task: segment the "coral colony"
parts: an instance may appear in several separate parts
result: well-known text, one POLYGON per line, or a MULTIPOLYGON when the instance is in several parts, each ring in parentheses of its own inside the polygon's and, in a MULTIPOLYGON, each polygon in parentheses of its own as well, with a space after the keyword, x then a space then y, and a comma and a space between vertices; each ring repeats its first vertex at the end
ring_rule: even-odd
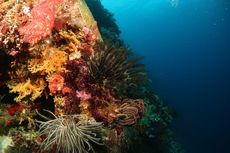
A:
POLYGON ((35 153, 86 153, 95 152, 99 153, 108 152, 132 152, 134 143, 142 143, 147 140, 155 142, 155 149, 161 151, 164 145, 168 146, 167 152, 176 145, 171 145, 173 139, 166 143, 162 142, 165 137, 172 137, 167 126, 172 119, 171 112, 148 88, 149 81, 146 75, 145 68, 132 53, 130 49, 118 38, 119 32, 110 13, 102 7, 100 1, 90 0, 0 0, 0 96, 0 152, 35 153), (113 24, 106 24, 97 15, 93 15, 95 10, 99 12, 113 24), (97 23, 97 19, 102 22, 97 23), (108 28, 110 25, 115 27, 108 28))

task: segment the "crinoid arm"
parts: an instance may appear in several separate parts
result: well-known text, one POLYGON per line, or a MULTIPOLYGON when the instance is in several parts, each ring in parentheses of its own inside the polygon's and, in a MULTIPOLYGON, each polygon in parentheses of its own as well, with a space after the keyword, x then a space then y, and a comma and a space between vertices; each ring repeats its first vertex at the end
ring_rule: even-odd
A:
POLYGON ((92 142, 99 145, 102 145, 100 135, 100 131, 101 133, 103 125, 101 122, 97 122, 94 120, 88 120, 82 115, 69 115, 57 116, 51 112, 49 111, 45 111, 49 113, 50 113, 53 118, 54 116, 54 119, 49 119, 45 116, 39 113, 38 114, 43 118, 47 120, 47 121, 37 121, 38 125, 39 123, 40 135, 41 135, 46 137, 42 143, 42 146, 41 144, 43 150, 51 150, 56 147, 56 151, 58 152, 60 151, 64 153, 76 152, 77 153, 86 153, 94 150, 91 144, 92 142))

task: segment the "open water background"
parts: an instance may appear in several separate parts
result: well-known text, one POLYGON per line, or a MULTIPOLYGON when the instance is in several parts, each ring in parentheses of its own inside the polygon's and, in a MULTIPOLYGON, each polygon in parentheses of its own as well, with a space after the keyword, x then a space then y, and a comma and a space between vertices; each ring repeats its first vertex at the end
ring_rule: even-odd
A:
POLYGON ((156 93, 167 103, 178 111, 178 117, 172 125, 178 139, 187 151, 187 153, 230 153, 230 57, 230 0, 102 0, 103 5, 114 14, 118 24, 122 32, 121 37, 136 53, 145 56, 144 62, 147 66, 149 75, 153 82, 153 86, 156 93))

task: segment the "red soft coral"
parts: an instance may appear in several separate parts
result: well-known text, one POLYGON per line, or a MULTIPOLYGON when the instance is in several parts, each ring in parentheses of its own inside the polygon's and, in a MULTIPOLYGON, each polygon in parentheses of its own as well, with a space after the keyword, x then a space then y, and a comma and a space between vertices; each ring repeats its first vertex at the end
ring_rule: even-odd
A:
POLYGON ((20 111, 27 108, 25 105, 17 104, 13 105, 10 105, 7 109, 9 115, 14 116, 17 111, 20 111))
POLYGON ((31 10, 31 17, 30 19, 25 25, 20 27, 19 30, 20 34, 24 36, 23 39, 24 42, 32 43, 32 44, 37 42, 44 37, 45 37, 50 34, 54 25, 54 14, 55 14, 54 10, 55 0, 40 0, 38 4, 31 10))

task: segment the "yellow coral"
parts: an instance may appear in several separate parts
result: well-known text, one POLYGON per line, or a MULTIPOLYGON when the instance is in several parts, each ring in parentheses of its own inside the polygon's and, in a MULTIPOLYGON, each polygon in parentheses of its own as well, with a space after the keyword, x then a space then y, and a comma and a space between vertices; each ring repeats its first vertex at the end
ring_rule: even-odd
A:
POLYGON ((10 91, 10 93, 18 93, 18 96, 14 98, 16 102, 21 102, 22 100, 23 99, 29 96, 30 96, 30 100, 33 101, 41 95, 43 91, 46 86, 44 79, 40 78, 32 82, 30 81, 32 80, 28 79, 24 82, 17 83, 13 81, 8 82, 7 85, 9 87, 10 91))
POLYGON ((34 126, 35 126, 35 122, 33 118, 33 117, 35 114, 36 113, 29 111, 31 110, 25 109, 23 109, 22 112, 20 112, 18 116, 17 117, 17 118, 19 122, 20 125, 23 121, 28 121, 28 128, 30 128, 34 126))
POLYGON ((28 62, 28 68, 31 73, 39 73, 42 75, 47 74, 48 76, 48 78, 51 74, 65 71, 65 69, 64 65, 66 62, 68 58, 68 54, 67 53, 56 48, 50 47, 45 47, 44 50, 40 51, 42 52, 42 54, 40 58, 36 58, 32 59, 28 62))
POLYGON ((84 33, 80 32, 76 34, 71 30, 68 30, 68 32, 66 31, 60 31, 59 33, 66 41, 67 39, 69 44, 65 46, 62 46, 62 50, 66 51, 67 52, 77 52, 78 50, 78 46, 82 43, 79 40, 83 38, 83 34, 84 33))
POLYGON ((81 114, 83 114, 89 118, 92 118, 92 115, 90 109, 90 102, 86 100, 84 101, 80 101, 80 105, 79 105, 81 112, 81 114))
POLYGON ((55 95, 54 99, 55 109, 55 113, 57 116, 61 116, 64 115, 64 109, 65 101, 64 97, 56 97, 55 95))

